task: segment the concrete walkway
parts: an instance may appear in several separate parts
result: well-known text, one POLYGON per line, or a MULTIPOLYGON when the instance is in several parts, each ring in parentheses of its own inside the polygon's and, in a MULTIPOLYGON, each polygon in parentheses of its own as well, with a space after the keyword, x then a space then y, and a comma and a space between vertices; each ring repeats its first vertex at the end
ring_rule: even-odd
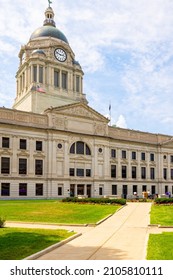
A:
POLYGON ((151 204, 149 203, 130 203, 107 220, 98 226, 89 230, 90 231, 84 232, 81 236, 45 255, 39 258, 41 260, 110 260, 140 260, 145 259, 146 255, 146 246, 148 238, 148 233, 149 215, 151 204))
POLYGON ((97 227, 86 227, 41 225, 31 224, 25 224, 7 223, 7 226, 30 227, 31 228, 37 227, 42 228, 49 228, 53 229, 62 228, 69 230, 73 230, 78 233, 82 233, 81 236, 50 252, 38 258, 38 260, 110 260, 144 260, 146 257, 146 250, 148 238, 150 233, 160 233, 164 231, 173 231, 173 229, 160 229, 157 227, 148 227, 150 220, 149 215, 151 207, 151 203, 128 203, 127 205, 111 217, 97 227))

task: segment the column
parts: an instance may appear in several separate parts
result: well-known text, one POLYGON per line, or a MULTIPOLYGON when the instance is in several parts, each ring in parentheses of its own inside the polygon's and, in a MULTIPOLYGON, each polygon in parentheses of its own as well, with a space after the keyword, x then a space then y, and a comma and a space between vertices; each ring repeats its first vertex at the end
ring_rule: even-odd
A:
POLYGON ((122 179, 122 173, 121 170, 122 169, 121 165, 122 167, 121 162, 121 150, 119 149, 117 149, 117 157, 118 161, 117 170, 117 179, 122 179))
POLYGON ((18 145, 19 143, 18 142, 19 140, 17 136, 13 136, 11 145, 13 152, 12 157, 10 157, 11 165, 11 172, 12 176, 17 176, 18 174, 18 162, 17 151, 19 146, 18 145))
POLYGON ((64 144, 64 177, 69 177, 69 145, 67 141, 65 141, 64 144))
POLYGON ((77 194, 77 185, 75 183, 74 190, 74 195, 76 198, 77 194))

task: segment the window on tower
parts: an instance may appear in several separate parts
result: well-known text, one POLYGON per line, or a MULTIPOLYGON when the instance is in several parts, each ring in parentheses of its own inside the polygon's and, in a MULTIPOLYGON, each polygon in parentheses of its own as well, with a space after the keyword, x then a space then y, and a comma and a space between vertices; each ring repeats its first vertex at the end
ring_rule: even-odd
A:
POLYGON ((33 81, 36 82, 37 82, 37 66, 35 64, 33 67, 33 81))
POLYGON ((76 92, 80 92, 80 77, 78 76, 76 76, 76 92))
POLYGON ((66 72, 62 72, 62 88, 66 90, 67 90, 67 73, 66 72))
POLYGON ((59 71, 55 70, 54 71, 54 85, 55 87, 59 87, 59 71))
POLYGON ((43 83, 43 67, 41 66, 39 66, 39 83, 43 83))

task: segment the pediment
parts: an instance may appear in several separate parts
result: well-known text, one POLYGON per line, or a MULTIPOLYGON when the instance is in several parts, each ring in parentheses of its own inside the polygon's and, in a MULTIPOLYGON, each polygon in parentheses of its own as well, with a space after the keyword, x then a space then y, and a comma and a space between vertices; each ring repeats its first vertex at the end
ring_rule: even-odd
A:
POLYGON ((47 109, 45 112, 46 113, 51 113, 57 115, 67 116, 81 118, 93 120, 102 122, 107 123, 110 121, 105 117, 87 105, 82 103, 74 103, 76 104, 71 104, 63 106, 52 108, 47 109))
POLYGON ((160 143, 161 145, 162 146, 167 147, 171 147, 172 149, 173 145, 173 137, 171 137, 171 138, 167 140, 160 143))

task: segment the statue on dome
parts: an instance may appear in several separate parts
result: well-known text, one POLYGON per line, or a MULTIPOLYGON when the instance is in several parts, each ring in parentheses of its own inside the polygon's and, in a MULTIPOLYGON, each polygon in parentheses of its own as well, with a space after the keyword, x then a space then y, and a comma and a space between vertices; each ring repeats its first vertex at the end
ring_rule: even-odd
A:
POLYGON ((49 8, 52 3, 52 1, 50 0, 48 0, 49 6, 49 8))

